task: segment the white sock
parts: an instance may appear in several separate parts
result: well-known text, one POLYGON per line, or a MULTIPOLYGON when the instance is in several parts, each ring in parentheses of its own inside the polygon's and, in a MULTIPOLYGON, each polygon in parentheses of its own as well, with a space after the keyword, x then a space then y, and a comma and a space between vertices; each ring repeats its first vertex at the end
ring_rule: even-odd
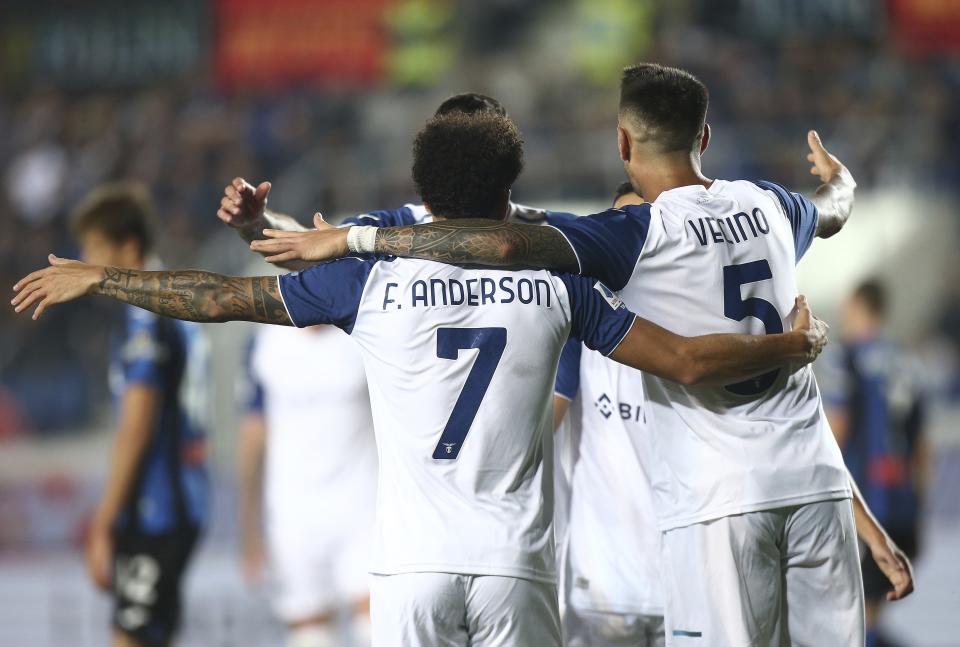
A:
POLYGON ((337 634, 335 624, 312 624, 289 630, 287 642, 287 647, 338 647, 337 634))

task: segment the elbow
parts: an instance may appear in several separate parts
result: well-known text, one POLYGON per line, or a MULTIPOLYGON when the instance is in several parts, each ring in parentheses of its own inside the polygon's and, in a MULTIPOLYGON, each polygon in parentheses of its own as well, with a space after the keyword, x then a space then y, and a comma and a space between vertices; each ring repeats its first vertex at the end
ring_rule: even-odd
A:
POLYGON ((695 366, 690 366, 683 369, 677 379, 680 384, 684 386, 694 386, 702 384, 706 379, 705 373, 699 368, 695 366))
POLYGON ((695 354, 685 349, 679 353, 678 368, 674 380, 684 386, 695 386, 701 384, 706 380, 708 376, 703 364, 695 354))

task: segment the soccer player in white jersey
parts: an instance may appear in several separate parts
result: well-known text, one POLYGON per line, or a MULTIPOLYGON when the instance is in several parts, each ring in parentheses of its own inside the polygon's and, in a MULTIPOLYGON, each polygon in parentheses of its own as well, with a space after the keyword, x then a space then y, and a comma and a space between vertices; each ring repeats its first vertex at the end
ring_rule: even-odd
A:
POLYGON ((245 401, 246 411, 238 452, 241 493, 241 524, 245 574, 254 582, 260 581, 264 561, 269 566, 273 604, 278 617, 287 624, 290 647, 330 647, 341 644, 337 610, 347 607, 352 611, 351 644, 369 646, 369 566, 376 496, 377 459, 369 397, 359 349, 346 334, 332 326, 316 326, 302 330, 271 326, 257 330, 248 353, 245 401))
MULTIPOLYGON (((92 266, 51 256, 51 266, 28 275, 15 285, 14 308, 18 313, 35 306, 34 318, 51 305, 89 294, 105 295, 168 316, 203 321, 247 320, 288 325, 334 324, 349 332, 362 349, 371 398, 380 463, 371 602, 374 644, 556 646, 561 643, 554 575, 551 484, 541 445, 552 424, 550 403, 560 349, 571 334, 595 349, 642 370, 690 384, 706 380, 724 383, 780 367, 809 362, 824 344, 823 329, 798 299, 804 329, 771 336, 713 335, 684 339, 634 316, 601 284, 586 278, 540 271, 488 270, 385 257, 352 257, 279 277, 231 277, 200 271, 148 272, 92 266)), ((425 203, 438 218, 481 218, 493 226, 507 215, 510 187, 522 167, 522 143, 514 125, 502 117, 453 115, 435 118, 419 133, 414 148, 414 179, 425 203)), ((350 239, 356 249, 371 242, 350 239)))
MULTIPOLYGON (((709 141, 706 87, 687 72, 654 64, 627 67, 622 80, 618 135, 620 153, 632 185, 650 202, 546 227, 461 222, 345 232, 329 229, 253 243, 252 247, 284 259, 321 260, 348 253, 347 237, 365 242, 360 250, 458 263, 553 268, 597 277, 615 289, 630 307, 658 323, 691 334, 714 329, 760 334, 790 329, 791 295, 796 293, 795 265, 815 238, 835 235, 850 216, 855 184, 848 170, 824 149, 816 132, 809 132, 811 172, 823 181, 812 200, 770 182, 711 180, 701 173, 700 159, 709 141)), ((855 645, 863 643, 863 596, 850 500, 851 482, 827 423, 811 369, 785 368, 720 388, 674 386, 648 374, 643 377, 649 420, 656 431, 633 439, 639 458, 651 473, 664 553, 663 568, 667 594, 667 643, 677 645, 803 644, 855 645)), ((909 564, 884 533, 864 537, 900 598, 913 590, 909 564)))
MULTIPOLYGON (((239 177, 226 186, 217 215, 219 219, 232 228, 246 241, 262 239, 264 229, 278 229, 286 231, 310 231, 293 217, 267 208, 272 183, 260 182, 256 186, 239 177)), ((556 507, 555 533, 559 541, 566 531, 566 512, 569 507, 569 469, 565 457, 572 448, 571 436, 565 428, 554 435, 554 491, 556 507)), ((406 204, 399 208, 372 211, 345 219, 340 226, 363 225, 386 227, 428 223, 433 221, 433 215, 421 204, 406 204)), ((490 114, 507 117, 506 109, 497 99, 483 94, 468 92, 454 95, 443 101, 433 115, 440 116, 457 112, 469 115, 490 114)), ((510 201, 507 221, 528 224, 549 224, 575 217, 571 214, 530 207, 510 201)), ((296 260, 277 265, 290 270, 302 270, 313 264, 296 260)), ((313 220, 321 226, 325 225, 318 214, 313 220)))
MULTIPOLYGON (((568 533, 563 557, 565 606, 561 620, 566 647, 658 647, 664 645, 663 584, 660 572, 660 548, 649 477, 630 445, 630 433, 647 433, 641 373, 616 363, 572 340, 565 347, 559 363, 555 393, 560 396, 558 403, 569 403, 579 394, 582 398, 577 417, 579 442, 572 478, 568 533)), ((617 191, 613 207, 644 203, 628 182, 617 191)), ((561 404, 558 419, 567 409, 561 404)))

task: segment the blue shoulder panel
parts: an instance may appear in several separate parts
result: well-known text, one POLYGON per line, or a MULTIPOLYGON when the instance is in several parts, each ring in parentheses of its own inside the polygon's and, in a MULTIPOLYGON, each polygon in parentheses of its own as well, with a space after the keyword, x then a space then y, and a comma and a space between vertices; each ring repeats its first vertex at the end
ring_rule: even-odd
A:
POLYGON ((778 199, 791 225, 794 238, 796 259, 798 263, 810 246, 816 234, 819 213, 815 205, 805 197, 795 192, 791 192, 781 185, 776 183, 761 180, 753 182, 759 187, 772 192, 778 199))
POLYGON ((292 322, 298 327, 322 324, 334 324, 349 334, 354 326, 362 294, 370 272, 379 259, 371 258, 346 257, 336 260, 316 265, 306 270, 280 276, 278 281, 280 292, 292 322))
POLYGON ((580 264, 580 274, 598 279, 614 290, 620 290, 629 282, 646 240, 651 216, 649 204, 637 205, 628 205, 621 209, 611 209, 599 214, 567 220, 558 219, 556 223, 550 223, 564 234, 577 256, 580 264))

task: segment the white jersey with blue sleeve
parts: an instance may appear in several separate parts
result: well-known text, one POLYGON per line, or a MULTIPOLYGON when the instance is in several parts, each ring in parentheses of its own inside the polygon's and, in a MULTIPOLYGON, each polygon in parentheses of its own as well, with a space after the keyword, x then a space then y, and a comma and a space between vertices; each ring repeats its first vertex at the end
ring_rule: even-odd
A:
POLYGON ((558 368, 556 392, 571 400, 579 393, 582 405, 579 410, 580 436, 578 451, 579 457, 573 472, 569 527, 565 555, 568 580, 568 604, 580 610, 617 614, 663 615, 664 594, 660 569, 660 545, 649 476, 631 446, 631 436, 652 433, 647 426, 641 372, 615 362, 572 341, 564 349, 558 368))
MULTIPOLYGON (((790 329, 797 290, 795 267, 815 236, 818 215, 814 204, 774 183, 717 180, 708 188, 696 184, 664 192, 651 204, 630 207, 555 225, 568 239, 577 253, 583 274, 598 278, 612 287, 635 313, 684 336, 712 333, 774 334, 790 329)), ((822 409, 819 391, 810 366, 797 368, 785 367, 748 381, 723 387, 683 386, 648 375, 643 376, 652 434, 635 445, 652 476, 660 528, 664 530, 733 514, 851 496, 843 461, 822 409)))
POLYGON ((510 576, 546 581, 555 580, 551 459, 548 446, 552 423, 551 400, 560 350, 571 334, 604 354, 612 352, 628 332, 634 318, 608 291, 589 279, 545 272, 468 269, 426 261, 350 257, 279 277, 280 291, 292 321, 299 326, 330 322, 347 331, 360 346, 368 380, 380 461, 373 573, 433 572, 510 576))

